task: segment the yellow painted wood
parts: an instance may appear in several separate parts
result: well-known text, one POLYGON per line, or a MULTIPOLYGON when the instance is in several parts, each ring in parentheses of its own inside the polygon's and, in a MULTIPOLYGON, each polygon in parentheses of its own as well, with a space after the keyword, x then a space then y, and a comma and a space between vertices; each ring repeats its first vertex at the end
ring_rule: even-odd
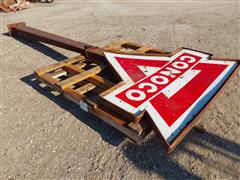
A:
POLYGON ((101 71, 101 67, 99 66, 97 66, 89 70, 85 71, 80 74, 73 76, 72 77, 62 81, 56 84, 62 89, 63 89, 69 86, 81 81, 86 79, 100 72, 101 71))
POLYGON ((64 66, 66 66, 73 63, 77 63, 76 62, 84 60, 86 58, 83 56, 78 56, 71 58, 61 62, 56 63, 46 67, 36 70, 33 72, 39 76, 41 76, 41 75, 46 73, 60 68, 64 66))
POLYGON ((77 89, 75 89, 75 91, 81 94, 83 94, 89 91, 90 91, 96 87, 96 86, 90 83, 86 84, 77 89))

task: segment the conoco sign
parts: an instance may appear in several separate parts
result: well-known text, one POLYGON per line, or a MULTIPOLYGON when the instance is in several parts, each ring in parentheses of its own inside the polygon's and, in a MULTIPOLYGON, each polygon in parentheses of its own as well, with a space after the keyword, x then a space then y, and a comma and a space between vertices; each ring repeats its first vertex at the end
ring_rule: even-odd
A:
POLYGON ((167 142, 170 143, 179 133, 199 112, 207 103, 233 71, 238 64, 234 62, 226 61, 209 60, 209 55, 201 52, 187 49, 183 49, 170 57, 129 55, 117 54, 106 52, 105 55, 109 62, 125 83, 124 85, 108 94, 104 98, 112 103, 125 110, 136 115, 145 110, 148 112, 158 130, 167 142))

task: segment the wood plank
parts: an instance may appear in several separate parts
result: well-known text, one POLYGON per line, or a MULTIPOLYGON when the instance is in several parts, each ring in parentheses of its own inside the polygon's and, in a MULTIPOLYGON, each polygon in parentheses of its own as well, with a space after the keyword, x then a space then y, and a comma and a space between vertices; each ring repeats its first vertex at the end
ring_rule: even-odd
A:
MULTIPOLYGON (((115 85, 114 84, 114 83, 104 78, 97 75, 94 75, 90 77, 91 78, 86 79, 86 81, 95 85, 105 90, 110 88, 115 85)), ((77 67, 78 66, 70 65, 62 68, 67 71, 68 71, 73 74, 77 74, 85 72, 85 70, 77 67)))
POLYGON ((168 54, 170 53, 166 51, 161 49, 151 48, 147 46, 142 45, 130 42, 127 40, 122 40, 115 42, 114 42, 108 45, 104 46, 107 50, 113 51, 117 53, 123 53, 127 51, 121 50, 121 48, 128 49, 132 50, 129 52, 134 53, 141 53, 146 54, 144 53, 153 54, 168 54))
POLYGON ((113 51, 120 51, 122 47, 119 45, 109 45, 111 46, 107 46, 106 49, 113 51))
POLYGON ((164 50, 153 48, 149 50, 144 53, 153 54, 170 54, 170 53, 164 50))
POLYGON ((122 81, 117 84, 108 89, 99 95, 100 97, 104 97, 105 96, 111 92, 119 88, 125 84, 125 83, 126 82, 122 81))
POLYGON ((58 84, 57 82, 57 86, 58 86, 62 89, 63 89, 69 86, 81 81, 86 79, 98 73, 102 70, 100 66, 97 66, 89 70, 85 71, 80 74, 73 76, 65 80, 61 81, 58 84))
POLYGON ((35 70, 34 73, 38 75, 38 76, 42 76, 41 75, 54 70, 58 69, 62 67, 76 62, 81 61, 85 59, 85 57, 80 55, 81 56, 77 56, 66 60, 61 62, 56 63, 46 67, 35 70))
POLYGON ((71 64, 68 66, 75 66, 81 69, 82 67, 83 69, 86 65, 86 63, 81 62, 77 64, 71 64))
POLYGON ((105 90, 106 90, 112 87, 113 86, 115 86, 113 85, 115 84, 110 81, 104 78, 97 75, 95 75, 93 76, 86 81, 88 81, 93 84, 94 84, 99 87, 105 90))
POLYGON ((71 65, 68 65, 64 67, 61 68, 73 74, 78 74, 84 72, 85 70, 80 67, 82 66, 78 66, 70 64, 71 65))
POLYGON ((89 108, 93 109, 97 108, 97 104, 84 95, 77 92, 73 89, 68 87, 63 90, 64 96, 68 99, 81 106, 82 102, 83 103, 85 104, 87 109, 89 108))
POLYGON ((40 78, 44 80, 44 81, 50 83, 48 84, 54 85, 58 83, 60 81, 58 79, 54 78, 49 74, 43 74, 43 76, 42 74, 40 78))
POLYGON ((100 96, 97 96, 96 99, 96 103, 97 101, 99 105, 100 104, 106 107, 110 110, 115 112, 121 116, 123 118, 127 120, 125 121, 132 122, 130 121, 135 122, 140 122, 141 119, 145 111, 144 110, 141 114, 137 115, 137 116, 131 113, 126 111, 118 106, 112 103, 104 98, 100 96))
POLYGON ((80 101, 86 98, 84 95, 78 93, 71 88, 69 87, 68 87, 64 89, 63 92, 65 97, 74 102, 78 104, 79 104, 80 101))
MULTIPOLYGON (((91 89, 91 93, 92 92, 96 95, 98 95, 104 92, 105 90, 102 89, 93 84, 95 87, 96 88, 91 89)), ((88 83, 89 83, 89 82, 85 80, 83 81, 82 81, 78 83, 75 84, 75 86, 83 86, 88 83)))
POLYGON ((58 78, 62 76, 66 76, 67 74, 67 72, 63 70, 59 70, 57 71, 56 71, 50 74, 52 77, 53 78, 58 78))
POLYGON ((96 109, 90 109, 90 112, 101 119, 102 120, 111 126, 118 130, 124 134, 130 139, 134 141, 136 143, 141 143, 145 134, 144 135, 144 131, 140 132, 137 133, 137 132, 130 128, 123 125, 126 123, 126 122, 114 116, 113 116, 107 112, 99 108, 94 108, 96 109))
POLYGON ((75 89, 75 91, 81 94, 83 94, 89 91, 90 91, 96 87, 96 86, 90 83, 86 84, 77 89, 75 89))
POLYGON ((137 44, 134 43, 128 42, 126 43, 121 44, 121 47, 128 49, 130 49, 134 51, 135 51, 140 48, 144 46, 137 44))
POLYGON ((136 52, 140 53, 144 53, 152 49, 151 47, 144 47, 146 46, 142 47, 136 50, 136 52))

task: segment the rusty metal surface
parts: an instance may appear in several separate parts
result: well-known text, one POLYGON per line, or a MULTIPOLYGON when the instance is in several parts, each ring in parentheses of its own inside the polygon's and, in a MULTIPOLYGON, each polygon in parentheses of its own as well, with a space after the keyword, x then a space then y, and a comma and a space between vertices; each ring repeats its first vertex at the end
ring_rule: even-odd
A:
POLYGON ((86 54, 86 49, 94 46, 84 43, 70 39, 60 36, 37 29, 27 26, 26 25, 26 24, 22 22, 23 23, 9 24, 8 27, 11 36, 18 38, 22 38, 31 40, 38 41, 49 44, 53 45, 66 49, 80 53, 85 56, 86 54))

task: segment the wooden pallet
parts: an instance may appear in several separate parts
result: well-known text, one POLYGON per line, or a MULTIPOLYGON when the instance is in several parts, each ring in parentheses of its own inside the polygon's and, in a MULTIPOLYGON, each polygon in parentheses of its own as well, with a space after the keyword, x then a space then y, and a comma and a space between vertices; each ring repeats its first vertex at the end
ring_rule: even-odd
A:
MULTIPOLYGON (((93 114, 120 131, 136 143, 140 143, 143 139, 151 130, 151 126, 148 121, 149 115, 143 113, 137 116, 129 113, 110 103, 103 98, 106 94, 121 86, 123 82, 118 82, 112 73, 105 67, 87 61, 84 56, 77 56, 72 58, 71 58, 34 71, 36 77, 40 82, 44 83, 52 89, 61 93, 68 99, 79 105, 84 110, 93 114)), ((136 53, 155 53, 159 54, 166 53, 166 51, 143 46, 124 40, 122 40, 105 46, 106 50, 120 53, 130 51, 136 53)))

